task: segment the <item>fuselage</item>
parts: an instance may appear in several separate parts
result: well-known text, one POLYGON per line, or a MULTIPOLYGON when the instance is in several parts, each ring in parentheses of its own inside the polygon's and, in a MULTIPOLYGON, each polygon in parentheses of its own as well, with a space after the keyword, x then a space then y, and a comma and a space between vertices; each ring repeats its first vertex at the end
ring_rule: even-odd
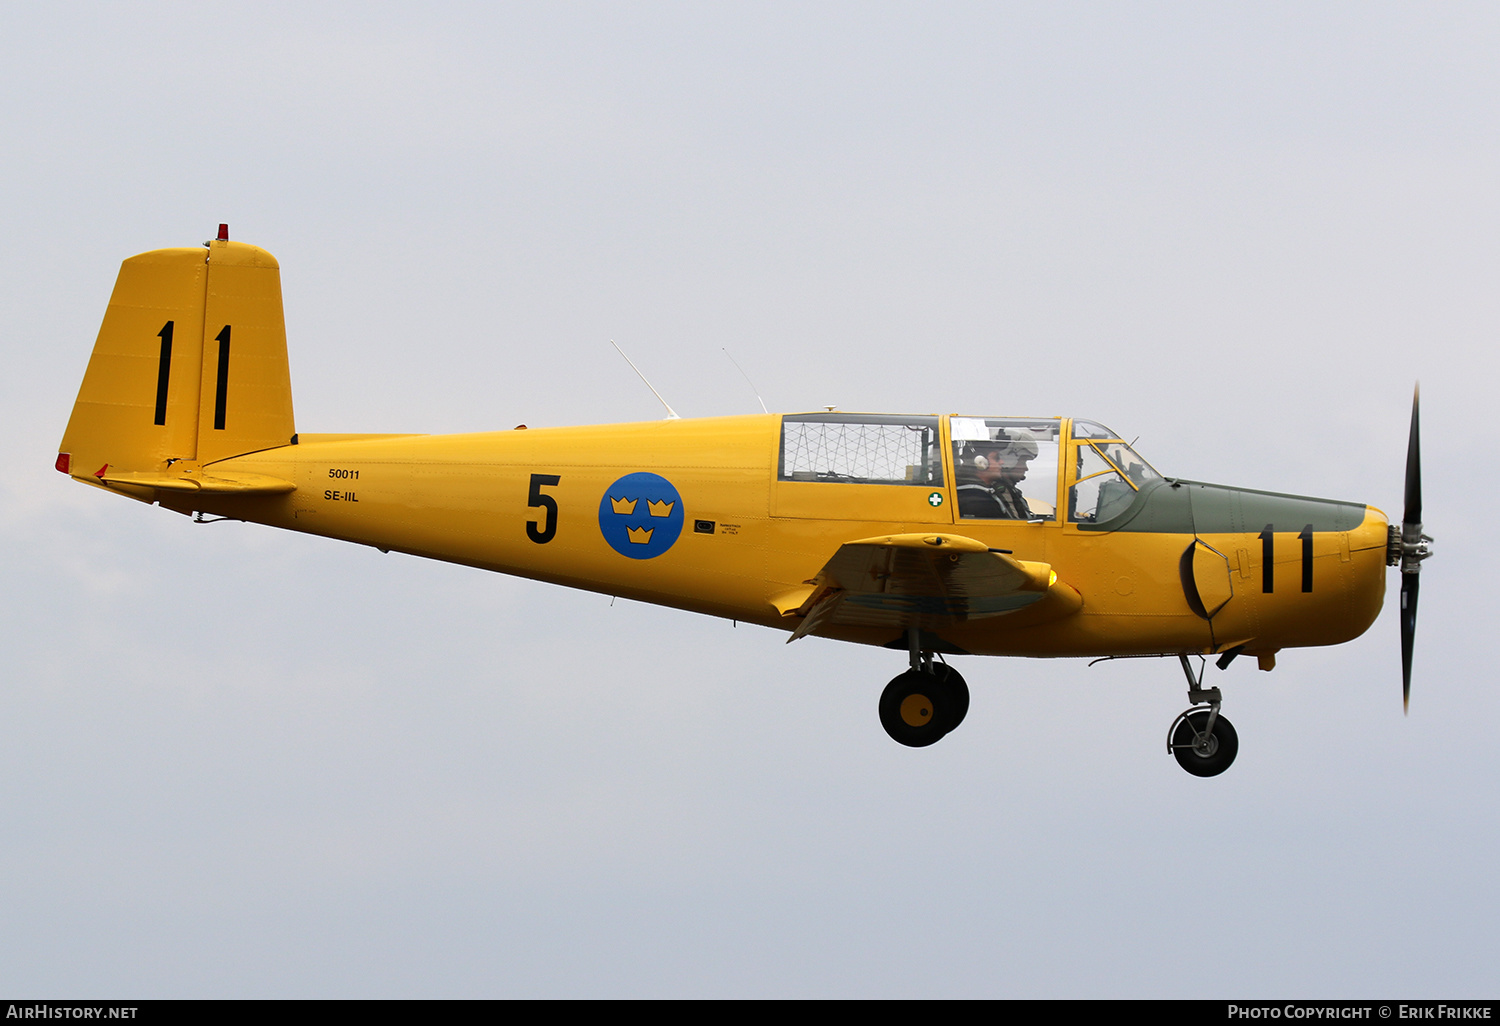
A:
MULTIPOLYGON (((1086 656, 1239 650, 1266 658, 1281 648, 1341 643, 1362 634, 1381 609, 1388 540, 1387 517, 1365 505, 1159 478, 1126 467, 1121 441, 1102 442, 1099 425, 1057 418, 1031 467, 1028 520, 967 516, 958 489, 966 483, 962 437, 979 419, 942 416, 915 419, 904 473, 803 464, 788 449, 814 425, 836 422, 811 414, 750 416, 436 436, 301 435, 294 444, 227 459, 204 469, 282 479, 296 486, 283 494, 156 493, 162 505, 185 512, 200 511, 788 630, 798 625, 774 600, 809 581, 842 545, 855 539, 924 532, 966 536, 1022 560, 1046 564, 1084 600, 1074 614, 1030 623, 1026 611, 959 622, 942 630, 934 647, 953 652, 1037 656, 1086 656)), ((861 643, 906 647, 899 630, 835 625, 815 633, 861 643)), ((897 419, 848 414, 838 425, 842 437, 864 424, 871 439, 881 430, 905 446, 897 419)), ((808 457, 849 461, 865 456, 808 457)))

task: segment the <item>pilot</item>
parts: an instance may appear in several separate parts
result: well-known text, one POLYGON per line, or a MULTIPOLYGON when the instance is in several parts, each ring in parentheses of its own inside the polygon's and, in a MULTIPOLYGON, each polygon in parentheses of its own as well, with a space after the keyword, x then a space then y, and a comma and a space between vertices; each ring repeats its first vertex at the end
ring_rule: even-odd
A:
POLYGON ((1023 428, 1012 428, 997 439, 969 442, 961 458, 957 494, 960 516, 965 518, 1030 520, 1032 511, 1018 487, 1025 478, 1031 461, 1039 452, 1034 434, 1023 428))

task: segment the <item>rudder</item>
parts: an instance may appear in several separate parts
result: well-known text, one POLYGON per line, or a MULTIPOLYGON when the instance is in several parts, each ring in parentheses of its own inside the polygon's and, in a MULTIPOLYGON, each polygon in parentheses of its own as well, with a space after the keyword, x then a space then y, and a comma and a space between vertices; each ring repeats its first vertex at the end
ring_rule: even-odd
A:
POLYGON ((295 433, 279 268, 273 255, 257 247, 225 240, 212 242, 208 261, 207 297, 204 321, 201 400, 197 460, 204 465, 226 458, 289 444, 295 433))

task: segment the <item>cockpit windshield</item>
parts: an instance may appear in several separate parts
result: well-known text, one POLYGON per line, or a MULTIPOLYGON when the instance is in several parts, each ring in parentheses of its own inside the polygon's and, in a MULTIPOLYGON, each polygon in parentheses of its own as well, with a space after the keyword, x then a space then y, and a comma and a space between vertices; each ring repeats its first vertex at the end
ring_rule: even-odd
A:
POLYGON ((1074 484, 1069 493, 1069 520, 1076 522, 1097 522, 1110 519, 1127 508, 1143 486, 1162 477, 1113 431, 1095 422, 1076 420, 1072 424, 1074 484))

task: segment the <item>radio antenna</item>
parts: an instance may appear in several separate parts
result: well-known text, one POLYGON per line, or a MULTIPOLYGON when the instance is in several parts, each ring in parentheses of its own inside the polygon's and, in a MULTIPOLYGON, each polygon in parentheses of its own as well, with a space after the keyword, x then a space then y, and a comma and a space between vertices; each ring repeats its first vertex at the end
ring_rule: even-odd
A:
POLYGON ((764 413, 770 413, 753 383, 746 373, 728 352, 727 348, 721 347, 726 356, 746 380, 757 400, 761 406, 764 413))
POLYGON ((681 419, 679 416, 639 370, 619 346, 611 338, 610 343, 626 361, 667 410, 668 415, 667 419, 681 419))

